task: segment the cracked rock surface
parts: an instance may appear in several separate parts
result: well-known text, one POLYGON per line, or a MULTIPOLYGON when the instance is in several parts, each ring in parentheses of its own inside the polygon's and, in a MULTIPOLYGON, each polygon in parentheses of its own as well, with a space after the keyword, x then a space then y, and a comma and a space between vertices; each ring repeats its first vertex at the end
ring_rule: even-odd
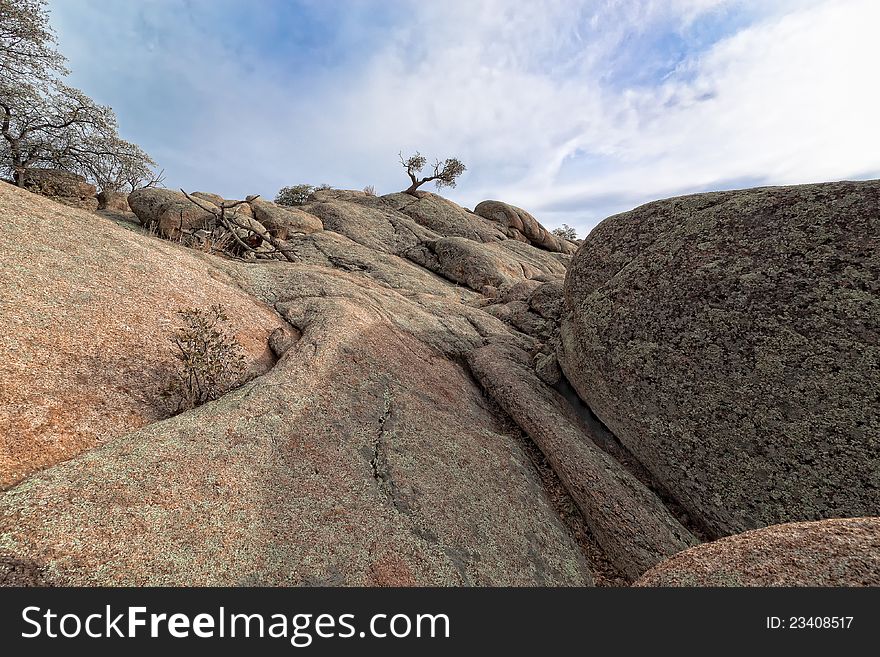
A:
MULTIPOLYGON (((0 585, 574 585, 876 582, 876 519, 785 525, 697 546, 698 541, 782 521, 877 513, 878 505, 878 215, 880 183, 845 183, 700 195, 655 203, 604 221, 572 257, 573 243, 557 240, 526 211, 494 200, 469 211, 432 193, 376 195, 344 190, 319 190, 300 208, 284 208, 252 196, 241 206, 242 220, 260 222, 293 261, 214 256, 149 234, 145 228, 173 215, 178 229, 195 214, 176 191, 144 190, 128 196, 132 214, 75 210, 0 182, 0 234, 7 249, 0 263, 0 585), (159 398, 167 379, 175 310, 222 304, 246 356, 247 380, 218 399, 172 417, 159 398), (767 570, 754 565, 766 548, 767 570)), ((207 204, 224 198, 199 192, 207 204)))
MULTIPOLYGON (((169 243, 140 236, 92 215, 71 211, 67 249, 86 248, 93 238, 86 221, 108 236, 101 255, 106 263, 141 253, 160 253, 170 271, 153 259, 145 273, 164 286, 139 286, 158 295, 225 283, 212 300, 237 295, 268 318, 266 333, 280 324, 288 325, 288 337, 276 334, 271 343, 279 359, 272 369, 213 403, 145 426, 123 423, 103 434, 105 443, 33 475, 0 496, 0 566, 8 578, 46 584, 461 585, 585 585, 593 582, 586 560, 549 501, 518 434, 483 395, 460 358, 493 334, 527 348, 532 340, 467 302, 478 296, 410 263, 395 279, 390 265, 410 262, 387 252, 327 247, 345 236, 329 232, 297 237, 316 263, 241 263, 202 255, 169 243), (372 275, 331 262, 326 253, 369 261, 366 251, 376 254, 372 275), (173 272, 185 272, 186 282, 166 279, 173 272)), ((4 187, 3 203, 20 202, 30 224, 53 221, 56 236, 61 215, 50 202, 4 187)), ((137 362, 137 342, 122 333, 118 350, 137 362)), ((104 305, 120 314, 124 301, 113 296, 104 305)), ((85 287, 101 287, 99 273, 91 273, 85 287)), ((60 272, 46 290, 66 284, 60 272)), ((83 420, 82 409, 67 406, 67 412, 83 420)), ((160 311, 140 303, 142 314, 160 311)), ((160 335, 142 336, 161 346, 160 335)))

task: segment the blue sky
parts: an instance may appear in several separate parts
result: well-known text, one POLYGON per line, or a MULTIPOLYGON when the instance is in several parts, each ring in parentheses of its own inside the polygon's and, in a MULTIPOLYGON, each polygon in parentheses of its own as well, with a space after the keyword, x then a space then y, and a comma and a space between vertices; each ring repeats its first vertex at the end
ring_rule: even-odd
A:
POLYGON ((396 154, 418 149, 430 159, 457 155, 469 166, 457 189, 442 192, 467 207, 493 197, 524 207, 549 226, 570 223, 583 235, 605 216, 657 198, 701 190, 880 176, 880 135, 874 116, 880 103, 875 67, 880 58, 880 3, 875 0, 501 0, 426 2, 403 0, 50 0, 51 19, 72 70, 71 83, 117 111, 123 136, 142 145, 166 170, 168 186, 214 192, 233 198, 256 192, 270 198, 283 185, 305 182, 358 189, 371 184, 381 193, 401 190, 407 183, 396 154))

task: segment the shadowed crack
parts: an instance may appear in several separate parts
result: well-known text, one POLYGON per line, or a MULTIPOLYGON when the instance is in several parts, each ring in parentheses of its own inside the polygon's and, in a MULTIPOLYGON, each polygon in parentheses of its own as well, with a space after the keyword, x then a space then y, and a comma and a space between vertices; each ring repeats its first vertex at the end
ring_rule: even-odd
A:
POLYGON ((668 489, 664 487, 596 415, 588 405, 582 400, 563 373, 560 379, 554 387, 568 403, 588 430, 584 432, 594 444, 622 465, 630 474, 655 493, 674 517, 686 528, 703 542, 719 538, 706 525, 690 514, 668 489))
POLYGON ((373 442, 373 453, 370 463, 373 478, 376 480, 379 489, 398 512, 407 514, 411 512, 408 506, 398 495, 397 487, 392 475, 387 456, 388 444, 395 431, 393 407, 393 397, 387 385, 383 393, 383 410, 379 422, 379 431, 373 442))

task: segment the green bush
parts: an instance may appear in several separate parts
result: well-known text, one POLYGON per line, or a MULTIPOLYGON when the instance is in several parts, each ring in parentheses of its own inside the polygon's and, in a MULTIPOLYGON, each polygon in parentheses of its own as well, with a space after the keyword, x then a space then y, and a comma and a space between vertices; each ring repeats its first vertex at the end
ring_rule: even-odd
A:
POLYGON ((572 227, 568 225, 563 223, 560 227, 556 228, 551 231, 554 236, 560 237, 567 240, 573 241, 577 239, 577 235, 576 230, 572 227))
POLYGON ((184 325, 174 332, 170 339, 175 348, 174 354, 179 366, 172 376, 166 394, 176 405, 176 412, 187 410, 216 399, 241 383, 245 368, 245 360, 242 346, 218 324, 229 320, 222 306, 218 304, 208 309, 194 309, 178 311, 184 325))
POLYGON ((279 205, 288 206, 300 206, 307 203, 311 194, 316 190, 314 186, 306 184, 300 184, 281 188, 275 198, 275 203, 279 205))

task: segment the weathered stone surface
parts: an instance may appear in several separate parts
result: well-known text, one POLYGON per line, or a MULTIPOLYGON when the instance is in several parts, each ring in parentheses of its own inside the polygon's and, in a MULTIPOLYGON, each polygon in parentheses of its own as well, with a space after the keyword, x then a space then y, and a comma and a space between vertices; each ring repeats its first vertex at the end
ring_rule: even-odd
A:
POLYGON ((201 207, 184 197, 183 200, 174 200, 164 203, 157 208, 158 228, 161 235, 170 239, 179 239, 184 234, 190 234, 198 230, 211 230, 216 222, 216 218, 213 212, 220 212, 218 207, 206 200, 200 200, 201 207))
POLYGON ((388 208, 381 209, 341 200, 334 200, 330 202, 319 202, 303 206, 305 210, 320 218, 324 228, 344 235, 362 245, 378 251, 399 254, 426 240, 436 239, 438 235, 420 225, 405 215, 388 208))
MULTIPOLYGON (((533 349, 536 343, 527 336, 511 334, 505 324, 481 310, 464 303, 473 293, 449 285, 437 279, 400 278, 404 285, 397 289, 392 289, 382 271, 366 273, 335 264, 338 272, 321 267, 291 266, 285 263, 267 263, 262 267, 243 270, 231 269, 230 273, 243 288, 276 307, 287 297, 294 294, 302 297, 333 298, 345 297, 360 307, 369 308, 385 316, 386 320, 398 330, 413 336, 435 351, 456 361, 469 352, 491 340, 506 341, 523 349, 533 349), (378 284, 373 284, 369 278, 374 278, 378 284)), ((317 241, 323 234, 309 236, 317 241)), ((298 322, 285 315, 297 327, 298 322)))
POLYGON ((366 194, 365 192, 358 190, 348 190, 334 189, 324 190, 320 189, 314 191, 309 198, 309 203, 316 203, 338 201, 342 201, 382 210, 394 209, 391 204, 381 197, 366 194))
MULTIPOLYGON (((240 241, 247 245, 258 253, 265 253, 273 251, 274 247, 270 243, 266 237, 269 233, 267 229, 262 223, 251 217, 244 215, 232 215, 229 220, 234 221, 234 231, 240 241)), ((247 252, 247 250, 237 244, 231 246, 233 252, 247 252)))
POLYGON ((534 293, 537 288, 544 284, 541 281, 533 279, 524 279, 502 290, 497 302, 502 303, 508 303, 514 301, 521 301, 528 302, 529 297, 534 293))
POLYGON ((851 586, 880 586, 880 518, 870 517, 780 524, 724 538, 689 549, 665 561, 646 573, 635 585, 641 586, 762 586, 830 587, 851 586))
POLYGON ((0 236, 7 250, 0 264, 0 299, 16 301, 12 313, 0 301, 0 326, 0 489, 9 487, 28 474, 165 417, 171 410, 162 395, 174 363, 170 335, 180 323, 176 311, 222 304, 231 318, 227 328, 244 347, 251 376, 264 372, 275 362, 265 343, 270 332, 284 323, 269 307, 244 293, 229 276, 213 269, 204 255, 121 228, 103 217, 58 206, 9 185, 0 185, 0 236))
POLYGON ((560 320, 564 302, 564 284, 563 280, 555 280, 542 283, 528 298, 529 309, 544 318, 556 322, 560 320))
POLYGON ((132 212, 127 200, 126 193, 109 190, 103 190, 96 196, 98 204, 97 209, 102 210, 107 210, 119 212, 132 212))
MULTIPOLYGON (((834 513, 876 503, 876 389, 865 373, 877 368, 877 187, 841 185, 671 199, 610 220, 586 241, 566 284, 562 280, 572 256, 535 247, 520 229, 483 218, 433 194, 374 196, 343 190, 320 190, 303 208, 283 208, 249 196, 238 217, 274 234, 295 262, 215 257, 147 236, 119 213, 117 223, 45 202, 15 188, 0 198, 0 229, 15 247, 0 282, 0 298, 18 300, 0 319, 0 437, 2 487, 30 476, 0 495, 0 584, 482 584, 541 585, 590 584, 629 580, 696 541, 683 524, 704 536, 803 507, 834 513), (170 419, 160 397, 171 355, 167 340, 177 308, 206 307, 217 301, 227 306, 237 338, 245 344, 252 381, 220 399, 170 419), (630 449, 630 453, 582 406, 559 369, 557 353, 580 392, 630 449), (25 223, 41 237, 24 239, 25 223)), ((861 557, 878 546, 848 529, 825 541, 786 529, 795 557, 772 556, 767 570, 748 570, 759 542, 724 552, 743 582, 800 581, 801 564, 812 558, 835 562, 816 576, 830 583, 854 553, 854 578, 874 579, 877 565, 861 557)), ((197 208, 176 191, 147 190, 132 195, 132 207, 146 226, 197 208)), ((656 566, 658 577, 712 582, 713 558, 687 550, 656 566), (675 560, 696 554, 693 567, 675 560)), ((195 228, 180 220, 161 232, 195 228)), ((220 196, 198 194, 205 203, 224 202, 220 196)), ((200 231, 206 247, 218 232, 200 231)))
POLYGON ((139 430, 30 478, 0 498, 0 540, 7 563, 29 563, 44 583, 66 584, 443 585, 581 585, 593 582, 585 560, 544 495, 536 473, 516 436, 496 415, 464 368, 418 336, 432 321, 444 341, 457 332, 442 315, 354 274, 318 267, 273 262, 259 267, 215 260, 254 294, 264 294, 301 335, 270 372, 215 402, 139 430))
POLYGON ((546 352, 542 350, 534 356, 533 362, 536 374, 544 383, 550 386, 556 386, 562 379, 562 374, 555 351, 550 352, 546 352))
POLYGON ((240 202, 236 200, 226 199, 217 194, 197 191, 190 195, 201 200, 208 201, 211 205, 219 207, 224 204, 227 208, 226 212, 226 216, 242 215, 246 217, 254 218, 253 210, 248 202, 240 202))
POLYGON ((98 209, 98 201, 95 197, 97 190, 95 186, 87 182, 84 177, 67 171, 52 169, 33 168, 26 170, 24 175, 23 186, 27 190, 41 195, 68 206, 93 211, 98 209))
POLYGON ((545 281, 564 278, 565 273, 573 257, 567 254, 551 252, 533 247, 529 244, 515 240, 506 240, 500 243, 487 245, 503 249, 521 262, 526 276, 538 280, 545 281))
POLYGON ((379 197, 394 209, 407 215, 419 224, 444 237, 461 237, 480 242, 492 242, 505 240, 506 236, 496 224, 468 211, 454 203, 435 194, 424 192, 417 197, 404 193, 397 193, 379 197))
POLYGON ((275 237, 280 240, 284 240, 295 234, 308 234, 323 230, 323 225, 317 217, 297 208, 283 207, 259 198, 248 197, 248 202, 253 212, 254 217, 264 225, 271 233, 275 237))
POLYGON ((877 376, 880 358, 880 181, 759 189, 698 195, 659 201, 605 220, 589 235, 575 257, 566 280, 560 361, 568 378, 596 414, 686 508, 718 536, 785 521, 871 515, 880 507, 880 421, 877 376))
POLYGON ((207 201, 215 206, 219 206, 224 203, 225 199, 221 196, 213 193, 196 191, 196 192, 191 193, 191 196, 207 201))
POLYGON ((239 201, 227 199, 223 201, 229 209, 226 210, 226 214, 230 216, 243 216, 251 218, 255 218, 254 212, 249 202, 246 202, 230 207, 239 201))
POLYGON ((489 296, 496 296, 501 288, 513 285, 521 280, 546 275, 564 276, 565 266, 550 254, 521 243, 508 240, 498 243, 482 243, 460 237, 447 237, 431 241, 427 241, 406 251, 404 255, 413 261, 449 279, 489 296))
POLYGON ((489 344, 470 353, 467 359, 471 370, 487 392, 537 444, 582 512, 589 527, 613 564, 633 579, 667 557, 698 542, 669 512, 658 497, 624 469, 620 464, 594 444, 587 434, 588 428, 580 423, 562 398, 538 379, 525 352, 506 344, 489 344))
MULTIPOLYGON (((497 303, 483 307, 486 312, 501 319, 520 331, 544 341, 548 341, 558 333, 558 326, 563 303, 563 280, 555 280, 543 282, 531 279, 527 279, 514 285, 501 295, 497 303)), ((544 371, 548 375, 552 374, 552 369, 544 371)), ((554 361, 552 365, 548 362, 549 367, 557 367, 554 361)), ((553 361, 557 360, 554 354, 553 361)))
POLYGON ((517 240, 519 235, 524 236, 527 241, 533 245, 547 250, 569 254, 573 254, 577 249, 576 245, 553 234, 537 221, 531 214, 520 208, 500 201, 487 200, 480 203, 474 208, 474 213, 499 224, 507 236, 517 240))
POLYGON ((349 238, 334 231, 325 231, 306 235, 294 235, 285 244, 285 248, 295 255, 301 262, 329 267, 363 275, 390 289, 397 290, 408 297, 414 293, 446 296, 462 302, 472 302, 481 297, 473 291, 453 284, 444 278, 425 269, 404 258, 382 251, 375 250, 353 241, 349 238))
POLYGON ((500 319, 517 330, 543 341, 549 339, 556 327, 554 323, 550 322, 530 311, 527 301, 513 301, 505 304, 490 305, 483 308, 486 312, 500 319))
POLYGON ((128 196, 128 204, 137 217, 141 224, 147 227, 158 224, 161 207, 170 202, 188 202, 185 196, 179 191, 161 188, 142 188, 132 191, 128 196))

